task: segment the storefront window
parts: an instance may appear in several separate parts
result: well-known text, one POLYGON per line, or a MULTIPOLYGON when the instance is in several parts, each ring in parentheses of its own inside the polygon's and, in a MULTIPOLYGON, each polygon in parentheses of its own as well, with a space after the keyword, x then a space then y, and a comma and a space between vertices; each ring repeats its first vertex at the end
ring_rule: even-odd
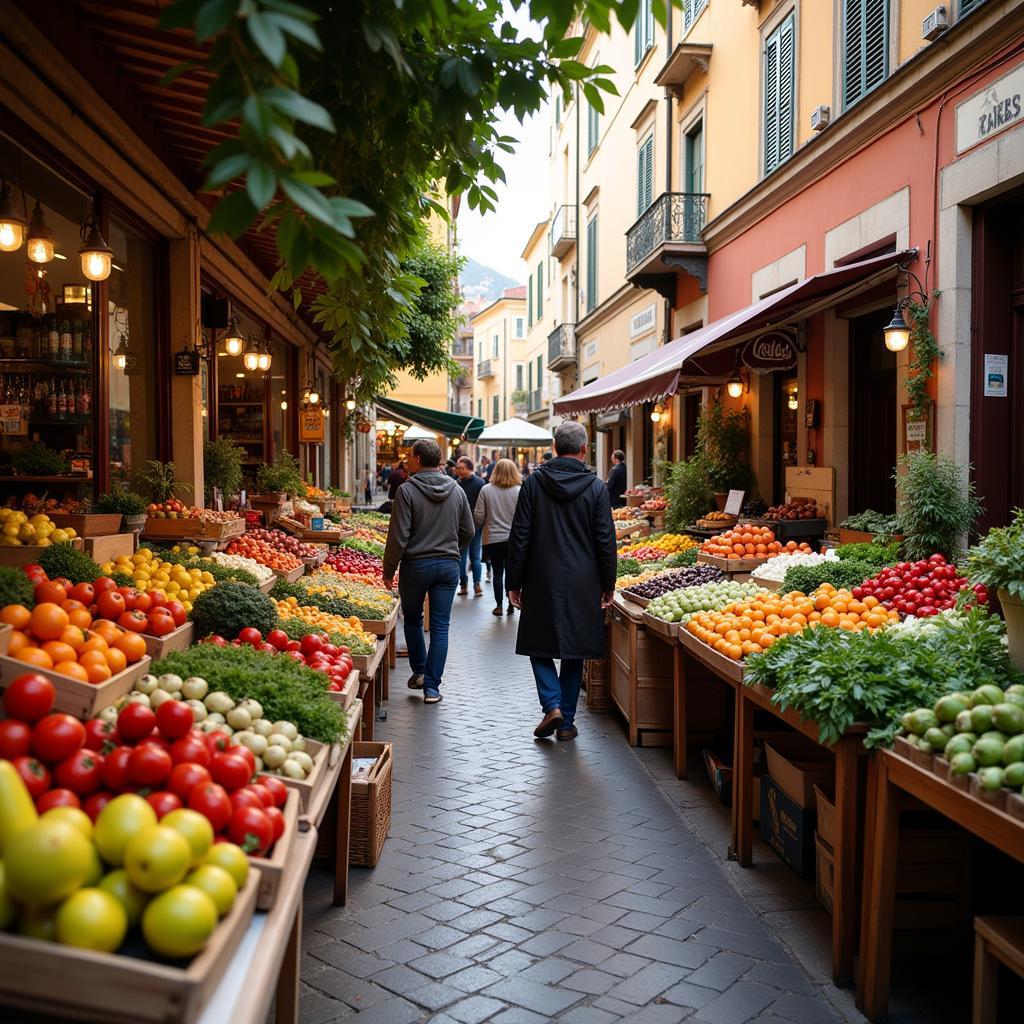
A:
POLYGON ((156 391, 155 296, 156 254, 154 245, 111 218, 109 243, 114 252, 107 294, 108 337, 109 341, 110 483, 128 482, 147 460, 156 458, 156 391))
POLYGON ((331 438, 332 430, 336 428, 335 418, 341 415, 332 409, 331 402, 332 392, 329 374, 325 371, 318 371, 319 388, 323 397, 325 418, 324 423, 324 441, 319 447, 319 462, 318 485, 326 490, 331 482, 331 438))
POLYGON ((238 319, 238 328, 246 343, 241 353, 234 355, 228 353, 222 340, 217 347, 217 436, 228 436, 244 450, 243 465, 247 486, 252 486, 258 466, 267 461, 266 410, 268 375, 264 370, 246 368, 245 351, 249 344, 261 344, 264 335, 262 325, 235 308, 238 319))
POLYGON ((0 136, 0 166, 16 214, 25 222, 32 220, 43 232, 14 227, 0 243, 6 251, 0 251, 0 475, 9 476, 29 442, 38 442, 57 454, 50 462, 45 457, 19 467, 22 476, 48 478, 26 481, 22 494, 47 492, 49 497, 80 496, 93 473, 94 420, 95 288, 83 275, 77 253, 80 243, 79 226, 91 206, 87 196, 5 138, 0 136), (44 262, 32 262, 30 253, 44 262))
POLYGON ((272 449, 275 454, 281 451, 292 451, 292 442, 289 427, 291 420, 291 406, 295 399, 294 390, 289 380, 289 372, 291 347, 288 343, 274 338, 272 345, 272 361, 270 381, 270 414, 272 449))

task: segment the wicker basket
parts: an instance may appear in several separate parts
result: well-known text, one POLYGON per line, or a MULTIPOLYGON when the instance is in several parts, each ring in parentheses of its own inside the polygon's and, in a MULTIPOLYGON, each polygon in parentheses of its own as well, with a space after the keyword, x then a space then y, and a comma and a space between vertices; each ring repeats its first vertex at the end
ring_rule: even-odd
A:
POLYGON ((357 866, 374 867, 378 862, 390 825, 392 797, 392 742, 353 742, 353 758, 377 757, 377 761, 367 776, 352 781, 351 822, 349 864, 357 866))
POLYGON ((584 665, 584 685, 587 697, 586 705, 589 710, 596 711, 608 711, 611 706, 608 672, 608 659, 604 658, 599 660, 585 660, 584 665))

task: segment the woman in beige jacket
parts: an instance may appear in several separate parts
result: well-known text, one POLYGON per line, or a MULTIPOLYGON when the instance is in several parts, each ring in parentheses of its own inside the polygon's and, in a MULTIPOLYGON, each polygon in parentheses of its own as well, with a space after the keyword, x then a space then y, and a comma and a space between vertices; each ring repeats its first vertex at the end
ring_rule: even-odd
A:
MULTIPOLYGON (((508 548, 508 540, 520 490, 521 476, 514 462, 509 459, 500 459, 494 467, 489 482, 480 492, 472 514, 477 525, 483 528, 483 548, 485 557, 492 565, 492 583, 496 606, 492 614, 502 616, 505 600, 504 571, 508 548)), ((512 604, 508 603, 507 614, 512 615, 514 611, 512 604)))

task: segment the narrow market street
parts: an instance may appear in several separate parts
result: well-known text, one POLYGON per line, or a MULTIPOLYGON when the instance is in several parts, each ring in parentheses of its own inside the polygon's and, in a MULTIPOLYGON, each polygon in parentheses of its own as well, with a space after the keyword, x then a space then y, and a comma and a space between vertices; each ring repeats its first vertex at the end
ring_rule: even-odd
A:
MULTIPOLYGON (((389 839, 376 869, 353 869, 348 907, 331 908, 329 872, 314 867, 306 886, 300 1019, 309 1024, 356 1018, 363 1024, 410 1024, 415 1021, 522 1024, 552 1019, 583 1024, 695 1021, 724 1024, 863 1020, 837 1011, 829 1001, 849 997, 829 984, 818 990, 737 893, 725 868, 660 793, 640 758, 623 740, 617 715, 580 713, 577 741, 534 740, 531 734, 539 714, 528 660, 514 656, 517 619, 492 618, 490 598, 457 597, 443 704, 429 708, 405 689, 406 661, 398 661, 386 723, 377 723, 377 738, 395 742, 394 804, 389 839)), ((646 751, 653 765, 668 758, 665 750, 646 751)))

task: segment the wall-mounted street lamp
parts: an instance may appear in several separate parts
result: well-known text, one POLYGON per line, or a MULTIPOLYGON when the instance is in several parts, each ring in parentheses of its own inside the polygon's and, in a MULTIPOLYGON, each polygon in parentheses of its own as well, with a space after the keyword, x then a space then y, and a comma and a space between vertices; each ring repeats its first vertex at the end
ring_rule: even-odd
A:
POLYGON ((908 291, 896 304, 891 321, 883 330, 885 345, 891 352, 900 352, 907 348, 910 340, 911 328, 906 322, 904 311, 915 302, 924 305, 927 300, 921 280, 909 270, 909 266, 918 256, 915 248, 904 263, 899 264, 899 269, 916 283, 918 289, 908 291))

